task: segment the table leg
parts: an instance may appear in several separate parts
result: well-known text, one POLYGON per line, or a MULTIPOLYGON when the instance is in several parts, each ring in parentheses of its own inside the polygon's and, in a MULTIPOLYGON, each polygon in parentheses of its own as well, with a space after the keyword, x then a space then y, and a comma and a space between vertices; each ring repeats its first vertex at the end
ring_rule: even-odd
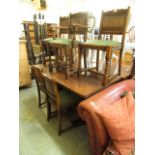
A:
POLYGON ((121 74, 121 68, 122 58, 123 52, 123 48, 120 49, 119 60, 119 64, 118 73, 120 77, 121 74))

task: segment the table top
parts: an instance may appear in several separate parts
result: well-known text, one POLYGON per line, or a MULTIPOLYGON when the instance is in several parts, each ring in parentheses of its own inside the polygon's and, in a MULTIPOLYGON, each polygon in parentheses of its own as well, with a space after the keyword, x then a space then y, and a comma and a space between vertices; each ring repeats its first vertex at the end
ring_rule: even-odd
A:
POLYGON ((39 65, 34 65, 34 67, 41 68, 43 68, 43 72, 44 72, 56 82, 66 88, 78 95, 82 97, 82 98, 86 98, 90 96, 103 89, 105 87, 102 84, 102 80, 103 76, 98 75, 98 77, 96 74, 88 75, 89 76, 82 75, 79 77, 74 76, 70 77, 67 79, 65 79, 65 75, 64 74, 60 72, 50 73, 48 68, 49 67, 41 64, 37 64, 39 65))

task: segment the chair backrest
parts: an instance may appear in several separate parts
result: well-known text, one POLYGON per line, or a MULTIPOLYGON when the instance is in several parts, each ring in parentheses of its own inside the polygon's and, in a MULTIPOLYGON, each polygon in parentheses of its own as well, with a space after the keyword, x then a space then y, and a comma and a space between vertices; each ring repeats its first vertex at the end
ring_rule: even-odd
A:
POLYGON ((128 38, 129 36, 128 41, 128 42, 133 43, 135 42, 135 26, 134 26, 130 28, 128 34, 128 38))
POLYGON ((45 74, 43 73, 42 75, 44 83, 46 95, 48 102, 56 104, 57 106, 60 105, 60 97, 59 96, 57 83, 55 82, 49 77, 45 74))
POLYGON ((86 39, 87 33, 92 31, 93 27, 94 29, 95 21, 95 17, 93 15, 88 12, 78 12, 76 13, 70 13, 70 33, 74 35, 84 35, 84 42, 86 39), (89 26, 90 22, 90 20, 92 24, 90 25, 89 26))
POLYGON ((36 81, 38 87, 40 88, 40 86, 44 89, 45 89, 44 84, 44 83, 42 75, 43 69, 35 68, 37 67, 32 66, 32 68, 36 81))
POLYGON ((24 22, 23 25, 24 27, 26 42, 27 40, 26 45, 28 54, 29 64, 34 64, 34 53, 33 49, 32 44, 35 43, 35 39, 34 26, 32 22, 31 25, 27 22, 24 22))
POLYGON ((59 22, 60 29, 59 32, 61 34, 69 34, 70 32, 70 17, 68 16, 62 16, 64 17, 60 17, 59 22), (62 29, 61 27, 62 25, 62 29), (64 27, 64 28, 63 29, 63 27, 64 27))
POLYGON ((106 12, 102 11, 100 24, 99 37, 100 38, 102 34, 123 35, 125 35, 128 22, 129 13, 130 9, 130 7, 126 8, 128 9, 121 9, 109 11, 106 12))
MULTIPOLYGON (((70 19, 71 29, 71 33, 73 33, 72 29, 72 25, 77 24, 83 26, 88 26, 88 16, 87 12, 79 12, 77 13, 70 13, 70 19)), ((79 27, 81 26, 77 27, 76 32, 76 34, 85 34, 87 31, 87 29, 83 27, 79 27)))

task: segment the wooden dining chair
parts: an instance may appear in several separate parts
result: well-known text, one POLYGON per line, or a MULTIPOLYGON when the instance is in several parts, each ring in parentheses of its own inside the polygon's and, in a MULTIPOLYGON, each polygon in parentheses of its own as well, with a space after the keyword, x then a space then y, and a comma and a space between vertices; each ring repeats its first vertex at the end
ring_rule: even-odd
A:
POLYGON ((99 32, 98 39, 96 40, 87 40, 87 41, 80 44, 80 59, 82 54, 84 55, 84 68, 82 69, 80 60, 79 62, 79 75, 84 71, 90 71, 94 72, 98 74, 102 74, 104 79, 103 81, 105 81, 103 83, 105 86, 108 82, 108 80, 104 80, 111 76, 108 74, 110 66, 112 54, 113 50, 119 50, 119 76, 121 72, 121 60, 124 47, 124 45, 126 30, 128 22, 128 19, 130 7, 126 8, 128 9, 121 9, 109 11, 106 12, 102 11, 101 16, 99 32), (96 66, 92 68, 93 67, 90 68, 87 66, 86 49, 96 50, 96 66), (108 54, 106 51, 105 60, 106 58, 106 62, 105 64, 106 66, 104 70, 104 73, 99 72, 99 59, 100 51, 104 52, 107 50, 108 50, 108 54), (119 42, 114 39, 115 35, 117 35, 121 36, 121 41, 119 42), (110 42, 109 40, 105 40, 105 37, 107 37, 107 35, 110 35, 110 42), (111 49, 112 45, 114 48, 111 49), (117 49, 117 45, 119 48, 117 49))
POLYGON ((46 103, 46 98, 44 102, 41 101, 41 92, 45 94, 47 94, 45 92, 45 88, 43 79, 42 74, 43 70, 36 67, 32 66, 32 71, 34 75, 36 82, 38 94, 38 104, 39 108, 42 108, 40 107, 46 103))
POLYGON ((62 132, 75 126, 72 125, 64 129, 62 129, 62 112, 66 112, 66 110, 72 107, 77 105, 81 100, 81 97, 72 93, 68 90, 64 88, 65 89, 60 89, 58 88, 58 84, 45 74, 42 74, 43 76, 45 86, 47 102, 47 121, 49 121, 53 116, 53 114, 57 113, 58 115, 58 135, 61 135, 62 132), (55 106, 56 111, 52 109, 52 105, 55 106))
MULTIPOLYGON (((68 38, 62 38, 62 37, 50 39, 45 39, 46 44, 48 41, 48 45, 53 47, 57 49, 58 47, 60 50, 55 52, 57 59, 56 67, 60 67, 64 69, 65 71, 65 77, 67 78, 73 73, 77 72, 77 71, 74 67, 73 69, 74 57, 73 59, 74 55, 73 49, 78 48, 79 42, 76 38, 76 35, 83 35, 85 41, 88 27, 87 25, 88 25, 87 19, 88 21, 88 16, 86 12, 77 12, 79 13, 70 14, 69 17, 60 17, 60 25, 58 26, 60 34, 60 36, 63 34, 68 34, 68 38), (63 49, 63 54, 62 52, 63 49)), ((51 63, 50 66, 52 66, 51 63)), ((57 28, 56 26, 55 28, 57 28)))
POLYGON ((28 56, 29 60, 29 64, 32 65, 40 63, 42 63, 42 57, 43 53, 42 52, 42 48, 40 44, 38 43, 36 43, 36 38, 35 34, 36 35, 35 31, 36 31, 35 29, 35 26, 32 22, 31 26, 30 28, 30 25, 28 22, 25 22, 23 23, 24 27, 25 35, 26 39, 27 43, 26 41, 28 56), (31 27, 33 27, 34 27, 33 30, 31 27))
POLYGON ((125 78, 135 78, 135 26, 133 26, 128 30, 127 34, 128 38, 126 44, 127 47, 129 51, 129 54, 128 51, 124 54, 123 59, 123 61, 130 62, 131 66, 132 65, 130 74, 125 78), (126 57, 129 56, 131 57, 126 57))

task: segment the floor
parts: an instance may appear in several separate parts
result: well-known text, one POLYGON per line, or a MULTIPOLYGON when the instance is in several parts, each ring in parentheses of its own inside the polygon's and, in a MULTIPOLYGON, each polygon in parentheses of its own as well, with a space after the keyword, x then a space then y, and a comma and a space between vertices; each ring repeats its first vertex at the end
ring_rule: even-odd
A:
POLYGON ((24 88, 20 89, 19 94, 19 105, 20 109, 19 114, 19 123, 20 121, 19 128, 19 142, 20 140, 19 153, 21 155, 91 155, 90 151, 88 139, 88 135, 87 130, 85 125, 82 125, 78 127, 65 132, 60 136, 57 135, 57 117, 51 118, 53 119, 49 122, 46 121, 46 114, 45 110, 46 108, 39 109, 38 106, 37 90, 36 85, 34 79, 31 87, 24 88))

